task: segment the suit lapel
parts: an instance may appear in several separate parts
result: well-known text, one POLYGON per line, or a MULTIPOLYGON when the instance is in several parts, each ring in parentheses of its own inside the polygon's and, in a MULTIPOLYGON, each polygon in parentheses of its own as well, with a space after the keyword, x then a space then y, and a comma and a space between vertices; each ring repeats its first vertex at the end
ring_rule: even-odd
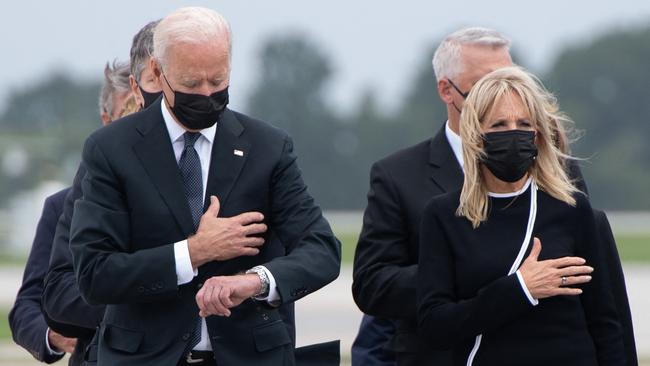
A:
POLYGON ((136 128, 142 135, 142 140, 133 147, 135 153, 166 204, 187 237, 195 232, 188 202, 184 194, 184 188, 182 178, 175 157, 169 134, 160 111, 160 97, 155 104, 143 112, 143 118, 136 128))
POLYGON ((242 135, 244 128, 231 110, 226 109, 218 125, 216 134, 213 146, 205 199, 205 210, 210 204, 209 195, 215 195, 220 201, 221 207, 223 207, 245 163, 250 151, 250 143, 243 138, 242 135))
POLYGON ((435 184, 443 191, 448 192, 457 190, 461 188, 463 183, 463 173, 461 168, 446 137, 445 130, 445 123, 439 131, 432 139, 430 145, 430 155, 429 159, 430 175, 435 184))

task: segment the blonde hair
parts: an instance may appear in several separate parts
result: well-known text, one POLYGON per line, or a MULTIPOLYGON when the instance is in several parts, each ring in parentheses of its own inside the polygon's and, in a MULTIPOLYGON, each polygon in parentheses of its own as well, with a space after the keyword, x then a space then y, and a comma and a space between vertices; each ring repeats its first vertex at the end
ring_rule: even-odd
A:
POLYGON ((571 158, 568 154, 568 144, 564 127, 570 120, 567 116, 560 112, 555 97, 547 91, 536 77, 519 67, 507 67, 492 72, 486 75, 473 86, 464 104, 460 120, 460 135, 462 140, 465 176, 459 204, 456 214, 467 218, 475 228, 487 219, 489 208, 488 192, 480 166, 484 157, 482 124, 500 99, 510 94, 518 95, 527 110, 536 133, 535 143, 539 154, 529 170, 530 175, 540 189, 555 198, 575 206, 573 194, 578 191, 572 183, 565 170, 564 161, 571 158))

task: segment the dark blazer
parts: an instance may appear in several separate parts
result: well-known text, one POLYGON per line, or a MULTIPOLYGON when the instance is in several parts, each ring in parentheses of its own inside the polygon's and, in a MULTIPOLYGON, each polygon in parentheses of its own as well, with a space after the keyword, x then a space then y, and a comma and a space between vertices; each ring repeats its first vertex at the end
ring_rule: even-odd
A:
MULTIPOLYGON (((220 215, 228 217, 248 211, 261 211, 269 228, 266 234, 266 243, 258 256, 209 263, 199 268, 199 275, 190 283, 178 287, 174 261, 173 243, 193 235, 193 225, 180 174, 160 108, 160 101, 150 108, 119 120, 93 133, 86 141, 83 154, 83 163, 87 171, 82 184, 83 196, 75 204, 70 243, 76 276, 83 297, 91 304, 107 304, 104 318, 98 334, 98 365, 174 365, 181 357, 197 318, 196 292, 208 277, 235 274, 259 264, 265 265, 275 278, 282 304, 291 303, 329 283, 338 276, 340 265, 340 244, 308 192, 298 170, 291 140, 285 133, 265 123, 227 109, 218 125, 212 152, 206 195, 216 195, 221 201, 220 215), (234 153, 235 149, 242 151, 243 156, 234 153)), ((265 303, 248 300, 235 308, 229 318, 213 316, 206 319, 211 342, 218 365, 294 365, 292 338, 278 311, 265 303)))
POLYGON ((444 125, 433 138, 395 153, 375 163, 371 168, 368 202, 364 215, 363 225, 355 253, 352 290, 355 301, 363 312, 378 317, 390 318, 396 321, 396 333, 389 347, 396 353, 398 365, 420 365, 437 357, 440 365, 449 364, 448 357, 443 351, 434 353, 420 341, 417 335, 416 310, 416 282, 421 214, 428 200, 433 197, 462 187, 463 173, 446 138, 444 125))
POLYGON ((64 335, 78 338, 77 346, 70 358, 69 364, 74 366, 86 364, 86 350, 100 323, 104 313, 104 306, 91 306, 82 299, 72 267, 72 258, 69 247, 69 236, 74 204, 75 200, 81 197, 81 182, 86 170, 80 165, 71 188, 66 196, 63 205, 63 211, 57 223, 49 262, 49 266, 44 285, 42 301, 44 309, 47 315, 46 319, 51 328, 64 335))
POLYGON ((66 188, 48 197, 45 201, 43 211, 37 226, 35 236, 25 268, 22 284, 18 292, 15 303, 9 314, 9 322, 13 338, 16 343, 28 351, 38 360, 49 364, 58 361, 64 355, 54 355, 49 353, 46 346, 46 334, 48 326, 41 310, 41 295, 43 288, 43 283, 50 255, 56 223, 62 211, 63 201, 70 188, 66 188))
POLYGON ((597 236, 601 242, 602 252, 607 261, 608 268, 607 268, 615 303, 622 329, 627 365, 634 366, 638 366, 638 358, 636 350, 633 326, 623 271, 615 240, 608 220, 606 214, 602 211, 594 209, 595 225, 597 236))

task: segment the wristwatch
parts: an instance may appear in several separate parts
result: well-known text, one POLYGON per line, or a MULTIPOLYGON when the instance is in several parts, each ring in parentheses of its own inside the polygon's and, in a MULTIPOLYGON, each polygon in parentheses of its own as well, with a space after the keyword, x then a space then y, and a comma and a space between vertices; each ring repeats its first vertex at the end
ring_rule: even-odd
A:
POLYGON ((251 296, 255 299, 264 298, 268 296, 269 292, 270 282, 268 276, 264 267, 260 266, 256 266, 244 272, 247 274, 251 274, 254 273, 258 275, 259 279, 260 279, 261 285, 259 292, 251 296))

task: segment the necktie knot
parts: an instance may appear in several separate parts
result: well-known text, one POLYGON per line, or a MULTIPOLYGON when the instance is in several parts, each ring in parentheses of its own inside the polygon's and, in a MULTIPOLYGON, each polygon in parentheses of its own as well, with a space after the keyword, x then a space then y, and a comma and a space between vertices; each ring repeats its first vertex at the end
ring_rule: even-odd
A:
POLYGON ((184 135, 184 148, 193 147, 196 141, 197 141, 201 134, 198 132, 185 132, 184 135))

